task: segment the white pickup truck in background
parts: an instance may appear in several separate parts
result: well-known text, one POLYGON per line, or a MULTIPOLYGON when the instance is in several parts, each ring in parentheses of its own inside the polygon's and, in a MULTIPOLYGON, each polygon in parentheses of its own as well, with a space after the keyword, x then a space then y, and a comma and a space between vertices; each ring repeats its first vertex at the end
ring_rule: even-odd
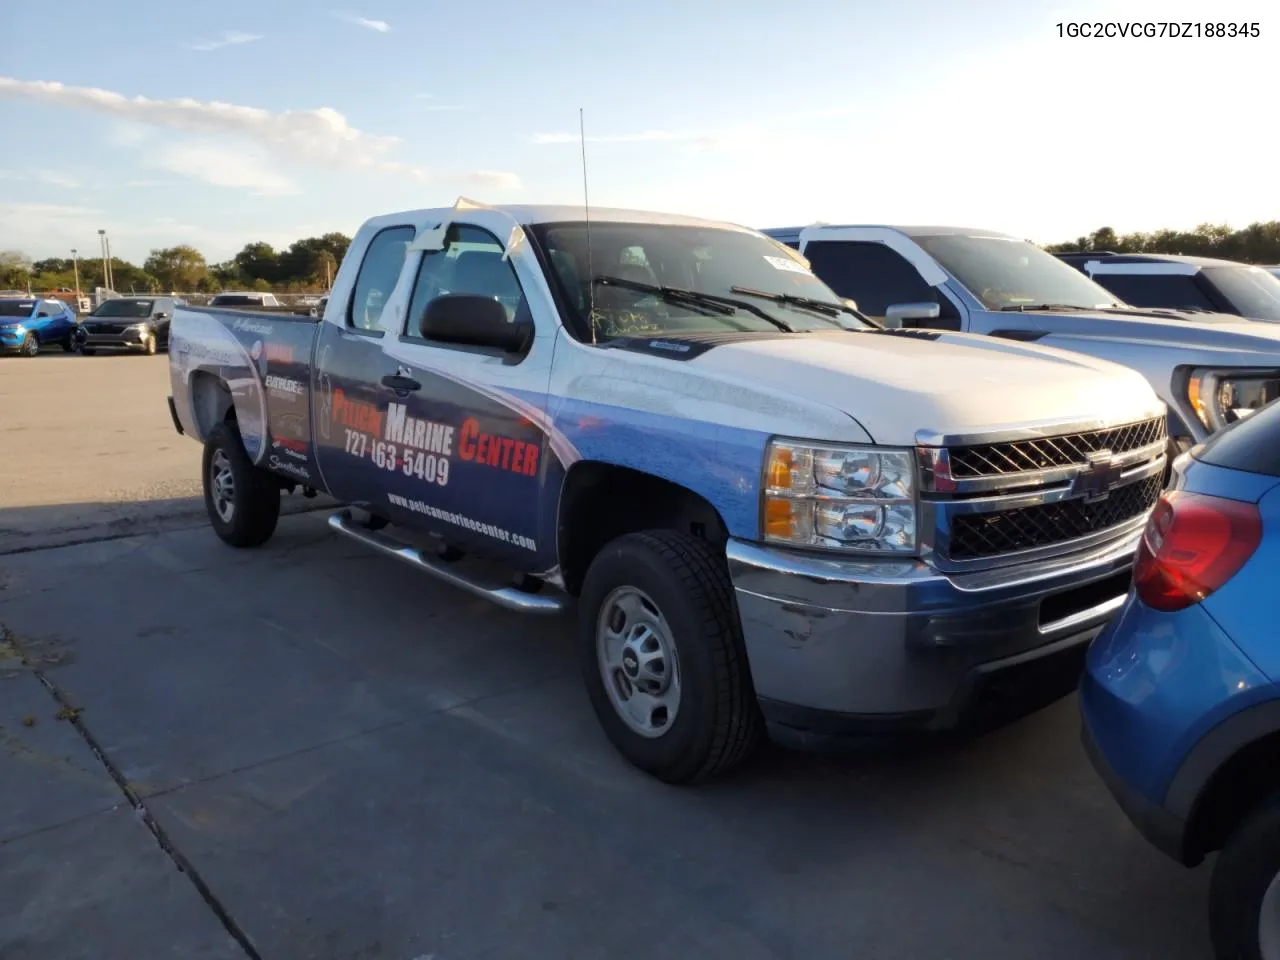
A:
POLYGON ((1123 601, 1138 535, 1160 491, 1166 462, 1166 409, 1139 373, 1105 361, 1019 342, 946 331, 881 329, 838 298, 791 250, 751 229, 696 219, 633 211, 537 206, 495 208, 459 200, 457 206, 382 215, 363 224, 343 261, 322 318, 180 306, 172 323, 170 407, 177 429, 204 444, 205 499, 215 532, 233 546, 258 546, 274 532, 282 489, 322 490, 348 506, 329 518, 333 530, 518 612, 554 614, 576 603, 583 678, 603 729, 628 760, 668 782, 691 782, 725 770, 746 756, 765 728, 777 739, 802 746, 828 736, 953 728, 981 717, 990 705, 1036 707, 1073 689, 1086 645, 1123 601), (458 559, 470 553, 510 571, 507 581, 481 579, 458 559))

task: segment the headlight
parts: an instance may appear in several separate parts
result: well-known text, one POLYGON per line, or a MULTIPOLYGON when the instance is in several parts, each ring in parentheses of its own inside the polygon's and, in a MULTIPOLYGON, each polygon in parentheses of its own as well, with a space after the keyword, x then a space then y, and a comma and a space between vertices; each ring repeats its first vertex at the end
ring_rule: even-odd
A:
POLYGON ((1280 396, 1280 371, 1216 371, 1203 369, 1192 372, 1187 386, 1188 399, 1198 418, 1209 430, 1217 430, 1246 417, 1280 396))
POLYGON ((914 452, 872 447, 838 446, 780 439, 772 441, 766 451, 764 492, 762 496, 763 534, 766 541, 801 546, 874 553, 911 554, 917 550, 914 452))

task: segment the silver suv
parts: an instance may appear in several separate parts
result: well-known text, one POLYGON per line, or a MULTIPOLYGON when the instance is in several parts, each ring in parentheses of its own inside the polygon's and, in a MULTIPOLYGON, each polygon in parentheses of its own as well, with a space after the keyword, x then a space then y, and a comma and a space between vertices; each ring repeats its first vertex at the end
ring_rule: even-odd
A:
POLYGON ((822 226, 767 229, 764 233, 804 254, 816 274, 838 294, 856 301, 859 310, 889 326, 966 331, 1073 351, 1121 363, 1141 372, 1168 407, 1171 454, 1179 452, 1280 396, 1280 325, 1257 323, 1222 314, 1134 307, 1057 258, 1023 240, 991 231, 948 227, 902 227, 878 225, 822 226))

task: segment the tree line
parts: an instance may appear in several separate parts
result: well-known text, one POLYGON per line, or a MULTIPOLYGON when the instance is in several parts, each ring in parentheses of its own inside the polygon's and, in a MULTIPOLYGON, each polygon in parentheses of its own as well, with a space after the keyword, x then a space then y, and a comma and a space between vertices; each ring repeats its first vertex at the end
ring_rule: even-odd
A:
MULTIPOLYGON (((141 266, 112 257, 111 270, 117 292, 141 292, 213 293, 236 288, 283 293, 310 293, 326 291, 350 243, 350 238, 337 232, 299 240, 279 252, 265 242, 250 243, 229 260, 211 264, 190 244, 153 250, 141 266)), ((1189 231, 1168 229, 1120 234, 1110 227, 1102 227, 1085 236, 1045 247, 1050 252, 1107 250, 1119 253, 1162 253, 1214 257, 1251 263, 1280 264, 1280 221, 1256 222, 1236 231, 1225 225, 1203 224, 1189 231)), ((72 258, 50 258, 34 261, 18 250, 0 251, 0 288, 30 289, 37 292, 76 287, 72 258)), ((84 257, 79 260, 80 288, 87 291, 104 285, 101 258, 84 257)))
POLYGON ((1153 253, 1211 257, 1249 263, 1280 264, 1280 221, 1254 222, 1243 229, 1235 230, 1225 225, 1203 224, 1189 231, 1163 229, 1148 233, 1139 232, 1119 234, 1111 227, 1103 227, 1075 240, 1051 245, 1046 248, 1049 252, 1086 251, 1110 251, 1118 253, 1153 253))
MULTIPOLYGON (((210 264, 194 246, 184 245, 152 250, 141 266, 114 256, 109 266, 116 291, 123 293, 213 293, 229 290, 253 290, 283 293, 313 293, 326 291, 351 241, 346 235, 335 232, 318 237, 302 238, 281 251, 264 242, 249 243, 230 260, 210 264)), ((33 260, 19 250, 0 251, 0 287, 45 292, 63 288, 76 289, 75 264, 70 257, 33 260)), ((104 285, 102 257, 82 256, 78 260, 79 288, 87 292, 104 285)))

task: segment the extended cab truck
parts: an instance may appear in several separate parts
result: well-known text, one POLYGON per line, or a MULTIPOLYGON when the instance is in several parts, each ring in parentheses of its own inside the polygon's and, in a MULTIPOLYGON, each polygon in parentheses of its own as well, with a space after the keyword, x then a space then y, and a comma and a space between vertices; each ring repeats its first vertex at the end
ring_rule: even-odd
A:
POLYGON ((788 249, 746 227, 638 212, 556 207, 486 207, 460 201, 456 207, 379 216, 360 228, 340 268, 322 319, 181 307, 173 323, 171 407, 178 430, 203 443, 205 500, 215 532, 233 546, 257 546, 274 532, 282 487, 323 491, 349 506, 329 518, 333 530, 516 611, 554 614, 576 599, 582 670, 595 711, 612 742, 636 765, 669 782, 695 781, 741 761, 766 725, 775 738, 802 745, 828 735, 957 727, 1002 697, 1036 707, 1075 687, 1085 646, 1124 598, 1138 533, 1158 494, 1165 463, 1165 409, 1138 373, 1089 357, 963 334, 881 330, 840 300, 788 249), (458 554, 473 554, 511 570, 509 584, 464 572, 458 554))
POLYGON ((802 253, 818 276, 840 295, 854 300, 865 313, 902 327, 965 331, 1066 349, 1125 364, 1142 373, 1169 408, 1170 453, 1180 453, 1280 394, 1280 327, 1220 314, 1133 307, 1065 263, 1028 242, 991 231, 949 227, 821 226, 768 229, 764 233, 802 253))

